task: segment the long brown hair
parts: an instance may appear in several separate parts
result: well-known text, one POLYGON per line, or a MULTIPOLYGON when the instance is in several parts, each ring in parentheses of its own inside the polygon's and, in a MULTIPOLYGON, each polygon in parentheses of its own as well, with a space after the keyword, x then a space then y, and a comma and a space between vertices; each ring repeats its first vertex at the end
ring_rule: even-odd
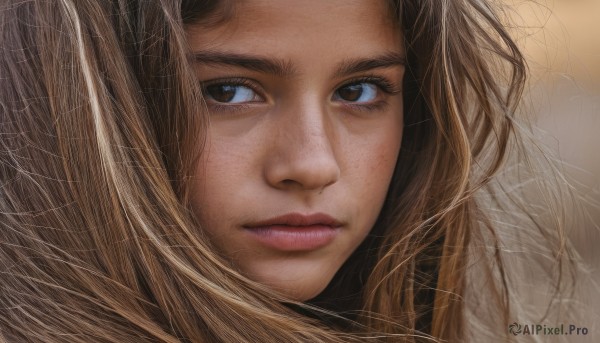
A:
MULTIPOLYGON (((63 342, 315 342, 464 340, 466 278, 474 241, 497 247, 496 229, 478 203, 477 194, 483 192, 501 166, 514 135, 514 117, 525 80, 524 59, 487 2, 479 0, 448 1, 430 0, 389 1, 404 31, 409 64, 404 82, 405 126, 402 148, 386 203, 371 234, 336 275, 326 291, 306 305, 287 300, 239 274, 228 261, 220 257, 200 229, 189 205, 189 180, 202 149, 207 122, 199 88, 190 67, 184 28, 204 20, 227 20, 227 1, 139 1, 9 0, 0 9, 0 183, 0 341, 63 342)), ((509 320, 509 297, 501 258, 495 254, 486 275, 499 275, 488 291, 505 325, 509 320)))

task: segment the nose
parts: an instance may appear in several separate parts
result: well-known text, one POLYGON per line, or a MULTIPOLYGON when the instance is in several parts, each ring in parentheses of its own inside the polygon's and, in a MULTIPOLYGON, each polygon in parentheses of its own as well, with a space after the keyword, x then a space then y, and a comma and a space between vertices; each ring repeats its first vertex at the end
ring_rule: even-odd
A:
POLYGON ((283 190, 321 191, 327 187, 337 182, 340 176, 340 167, 335 155, 335 134, 333 126, 326 116, 325 110, 315 106, 298 106, 287 115, 281 115, 277 121, 269 156, 268 161, 265 165, 265 177, 268 183, 273 187, 283 190))

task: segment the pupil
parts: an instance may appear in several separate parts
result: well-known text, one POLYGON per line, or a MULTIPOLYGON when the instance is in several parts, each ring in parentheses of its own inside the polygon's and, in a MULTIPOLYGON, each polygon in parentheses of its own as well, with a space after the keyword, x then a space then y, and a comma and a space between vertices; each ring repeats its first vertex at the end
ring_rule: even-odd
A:
POLYGON ((361 96, 363 92, 363 87, 359 84, 355 85, 351 85, 343 88, 339 90, 339 94, 342 99, 349 101, 357 101, 361 96))
POLYGON ((211 85, 206 88, 209 95, 215 100, 219 102, 225 102, 223 103, 229 102, 235 97, 236 90, 235 86, 227 85, 211 85))

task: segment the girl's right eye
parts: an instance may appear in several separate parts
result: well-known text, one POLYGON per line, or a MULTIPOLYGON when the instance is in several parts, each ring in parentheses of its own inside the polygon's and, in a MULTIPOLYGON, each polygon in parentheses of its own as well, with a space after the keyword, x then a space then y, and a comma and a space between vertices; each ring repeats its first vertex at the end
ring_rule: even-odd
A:
POLYGON ((203 87, 203 92, 208 100, 222 104, 241 104, 253 102, 258 102, 263 100, 253 89, 242 84, 226 83, 214 83, 203 87))

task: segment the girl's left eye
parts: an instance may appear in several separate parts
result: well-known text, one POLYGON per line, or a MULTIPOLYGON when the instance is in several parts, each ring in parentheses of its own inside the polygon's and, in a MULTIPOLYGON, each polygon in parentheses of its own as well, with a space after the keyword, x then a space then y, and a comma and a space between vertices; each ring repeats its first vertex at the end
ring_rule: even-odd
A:
POLYGON ((334 96, 334 100, 341 100, 346 102, 361 103, 368 103, 374 101, 378 96, 379 89, 377 85, 367 82, 360 82, 347 85, 340 88, 335 92, 334 96))
POLYGON ((251 102, 260 101, 261 99, 257 93, 249 87, 241 84, 212 84, 204 87, 204 93, 206 97, 215 102, 227 104, 241 104, 251 102))

